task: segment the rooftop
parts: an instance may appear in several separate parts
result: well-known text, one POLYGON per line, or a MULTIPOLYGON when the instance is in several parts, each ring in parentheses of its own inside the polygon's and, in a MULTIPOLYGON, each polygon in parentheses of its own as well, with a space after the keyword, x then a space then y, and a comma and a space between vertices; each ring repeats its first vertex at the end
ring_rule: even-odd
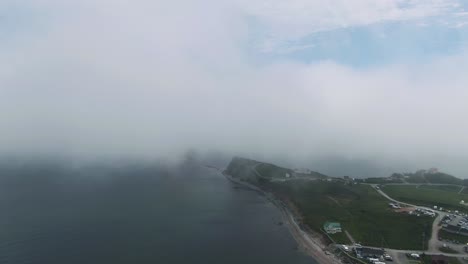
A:
POLYGON ((337 222, 326 222, 324 225, 325 228, 341 228, 341 224, 337 222))

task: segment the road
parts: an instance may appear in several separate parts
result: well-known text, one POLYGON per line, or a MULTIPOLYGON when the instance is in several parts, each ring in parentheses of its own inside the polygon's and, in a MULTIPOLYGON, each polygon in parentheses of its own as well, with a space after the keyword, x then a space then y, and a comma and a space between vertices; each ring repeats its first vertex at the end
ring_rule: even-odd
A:
POLYGON ((385 185, 409 185, 418 186, 425 185, 442 186, 453 186, 462 187, 461 185, 457 184, 453 184, 435 183, 408 183, 404 182, 406 183, 385 183, 385 185))
MULTIPOLYGON (((439 249, 444 243, 438 240, 438 234, 440 229, 439 222, 444 218, 447 213, 427 207, 404 202, 396 200, 389 196, 379 188, 377 184, 370 184, 377 192, 388 200, 402 205, 428 210, 434 211, 437 215, 433 222, 431 230, 431 236, 428 242, 428 250, 423 253, 430 254, 442 254, 439 249)), ((399 250, 387 248, 385 250, 391 254, 395 255, 403 253, 414 253, 414 250, 399 250)), ((443 253, 444 255, 452 257, 465 257, 467 254, 453 254, 443 253)), ((253 168, 254 173, 259 177, 264 178, 256 169, 257 164, 253 168)), ((450 245, 450 247, 458 249, 459 245, 450 245)), ((292 179, 282 179, 281 181, 294 180, 292 179)), ((303 236, 304 234, 299 233, 299 237, 303 236)), ((309 244, 307 239, 303 239, 307 241, 305 244, 309 244)), ((296 221, 291 221, 294 223, 296 221)))
MULTIPOLYGON (((370 185, 380 194, 387 199, 393 202, 408 206, 429 210, 431 210, 437 213, 437 217, 433 220, 431 236, 428 243, 428 251, 424 252, 427 254, 438 254, 442 253, 437 249, 442 246, 440 241, 438 239, 438 233, 440 229, 439 224, 441 220, 445 217, 446 213, 441 211, 436 210, 426 207, 403 202, 393 199, 380 189, 376 184, 370 185)), ((403 253, 409 253, 412 251, 403 251, 403 253)), ((461 256, 467 256, 464 254, 457 254, 461 256)), ((445 256, 450 254, 444 253, 445 256)), ((390 250, 392 249, 387 249, 390 250)))
MULTIPOLYGON (((437 215, 433 222, 431 230, 431 236, 428 242, 428 250, 424 252, 427 254, 441 254, 442 252, 439 251, 439 248, 443 246, 444 243, 438 240, 438 234, 440 229, 439 222, 444 218, 447 213, 427 207, 404 202, 396 200, 389 196, 379 188, 377 184, 370 184, 377 192, 388 200, 402 205, 428 210, 434 211, 437 215)), ((414 250, 399 250, 387 248, 386 250, 389 252, 400 253, 414 253, 414 250)), ((445 255, 450 256, 460 257, 467 256, 464 254, 452 254, 442 253, 445 255)), ((266 178, 259 173, 256 169, 257 164, 253 168, 254 173, 259 177, 266 178)), ((450 245, 450 247, 459 249, 457 245, 450 245)), ((291 179, 282 179, 281 181, 293 180, 291 179)))
POLYGON ((389 196, 378 187, 377 184, 371 184, 371 185, 376 191, 387 199, 393 202, 408 206, 413 207, 426 209, 434 211, 438 213, 441 211, 434 210, 430 208, 422 206, 420 206, 412 204, 399 201, 394 199, 389 196))
POLYGON ((461 194, 465 188, 467 186, 463 186, 458 193, 459 194, 461 194))
MULTIPOLYGON (((445 212, 426 207, 399 201, 390 197, 379 188, 377 184, 370 184, 377 192, 388 200, 402 205, 434 211, 437 215, 433 222, 431 236, 428 243, 428 251, 408 250, 401 250, 388 248, 384 248, 388 254, 392 255, 394 258, 397 257, 396 261, 397 263, 400 256, 409 253, 421 253, 437 255, 442 254, 449 257, 455 257, 460 258, 468 256, 462 253, 443 253, 438 250, 444 243, 438 240, 438 233, 440 229, 438 224, 446 214, 445 212)), ((280 208, 291 232, 296 240, 307 253, 317 259, 319 263, 339 263, 339 261, 333 257, 325 254, 319 242, 316 241, 316 238, 311 237, 308 233, 304 232, 296 221, 293 214, 289 211, 287 206, 280 201, 276 201, 277 206, 280 208)), ((263 176, 256 170, 257 164, 252 167, 254 172, 258 177, 270 180, 272 179, 263 176)), ((458 249, 459 245, 456 247, 451 245, 449 246, 460 251, 458 252, 464 252, 458 249)), ((284 179, 281 181, 293 180, 293 178, 289 179, 284 179)), ((254 188, 262 192, 264 192, 257 187, 254 188)))
MULTIPOLYGON (((384 248, 385 251, 390 254, 400 254, 415 253, 420 254, 424 253, 428 255, 438 255, 442 254, 449 257, 455 257, 459 258, 468 256, 466 254, 458 253, 442 253, 438 251, 433 251, 427 250, 429 251, 408 250, 404 250, 394 249, 384 248)), ((369 248, 374 248, 372 247, 371 247, 365 246, 369 248)), ((379 249, 381 248, 377 248, 375 249, 379 249)))

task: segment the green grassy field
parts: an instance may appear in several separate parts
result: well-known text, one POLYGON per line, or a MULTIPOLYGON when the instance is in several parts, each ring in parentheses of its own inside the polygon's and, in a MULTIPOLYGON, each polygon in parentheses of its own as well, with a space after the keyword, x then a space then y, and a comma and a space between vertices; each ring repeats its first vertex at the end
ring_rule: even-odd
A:
POLYGON ((340 232, 342 233, 331 234, 329 235, 332 239, 338 243, 345 244, 351 244, 351 242, 348 238, 344 232, 340 232))
POLYGON ((461 193, 466 194, 468 194, 468 187, 467 187, 463 189, 461 193))
POLYGON ((416 188, 416 185, 388 185, 381 188, 385 192, 391 197, 397 200, 400 200, 404 202, 412 203, 420 205, 433 206, 441 206, 447 209, 455 209, 459 210, 468 211, 468 207, 459 204, 461 200, 468 202, 468 194, 463 193, 459 194, 456 191, 444 189, 448 187, 446 186, 437 189, 435 186, 429 186, 416 188))
MULTIPOLYGON (((430 236, 433 218, 421 217, 395 213, 389 209, 387 200, 380 195, 368 185, 346 185, 339 183, 320 181, 296 183, 298 182, 268 183, 265 187, 270 188, 277 194, 292 200, 303 214, 305 223, 315 230, 320 230, 325 221, 337 221, 342 224, 342 228, 348 231, 356 241, 370 246, 422 250, 423 240, 425 245, 430 236)), ((338 235, 334 237, 340 244, 348 242, 346 236, 338 235)))
POLYGON ((440 247, 439 250, 444 253, 454 254, 461 253, 451 248, 447 247, 440 247))
POLYGON ((263 177, 274 178, 285 178, 286 173, 287 174, 292 175, 293 171, 285 168, 279 167, 275 165, 264 163, 260 163, 255 167, 259 174, 263 176, 263 177))
POLYGON ((419 188, 436 190, 452 192, 458 193, 461 190, 462 186, 454 185, 420 185, 419 188))
POLYGON ((465 261, 461 262, 458 258, 454 257, 450 257, 449 260, 449 264, 458 264, 465 263, 465 261))

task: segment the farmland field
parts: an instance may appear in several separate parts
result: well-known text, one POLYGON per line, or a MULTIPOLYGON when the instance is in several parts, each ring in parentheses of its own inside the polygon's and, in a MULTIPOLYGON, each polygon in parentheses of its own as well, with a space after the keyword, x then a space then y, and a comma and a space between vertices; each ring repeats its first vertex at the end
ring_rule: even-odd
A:
MULTIPOLYGON (((432 217, 420 217, 396 213, 389 209, 388 201, 368 185, 347 185, 337 182, 313 181, 315 182, 294 182, 268 183, 266 187, 271 189, 279 196, 288 198, 297 206, 302 213, 304 222, 313 229, 319 231, 322 227, 323 223, 327 221, 336 221, 341 223, 343 229, 348 231, 356 241, 370 246, 406 249, 421 249, 423 239, 427 241, 431 234, 432 217)), ((345 235, 335 235, 334 239, 339 243, 349 242, 345 235)))
POLYGON ((460 201, 464 201, 468 202, 468 194, 463 193, 459 194, 460 186, 456 192, 454 188, 458 186, 439 186, 429 185, 418 187, 414 185, 388 185, 381 188, 383 191, 393 198, 401 201, 420 205, 433 206, 441 206, 448 209, 452 209, 468 211, 468 207, 461 205, 460 201))
POLYGON ((420 185, 419 188, 429 189, 436 190, 446 191, 450 192, 454 192, 458 193, 463 187, 458 185, 420 185))

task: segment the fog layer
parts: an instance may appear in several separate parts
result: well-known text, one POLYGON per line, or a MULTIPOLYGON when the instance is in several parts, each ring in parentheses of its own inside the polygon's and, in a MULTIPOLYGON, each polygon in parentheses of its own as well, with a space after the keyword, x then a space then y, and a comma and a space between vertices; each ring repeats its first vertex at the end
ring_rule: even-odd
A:
POLYGON ((282 161, 291 166, 324 167, 324 160, 343 160, 349 163, 364 161, 391 171, 430 167, 436 167, 464 178, 468 168, 465 161, 468 157, 468 57, 467 52, 433 58, 422 64, 403 63, 366 68, 356 68, 331 61, 304 62, 282 59, 264 60, 252 53, 252 36, 255 32, 243 1, 144 1, 51 1, 6 1, 0 8, 4 23, 0 47, 0 152, 5 155, 58 155, 93 158, 118 157, 170 159, 181 155, 190 149, 206 152, 218 151, 227 155, 243 155, 253 158, 282 161))

